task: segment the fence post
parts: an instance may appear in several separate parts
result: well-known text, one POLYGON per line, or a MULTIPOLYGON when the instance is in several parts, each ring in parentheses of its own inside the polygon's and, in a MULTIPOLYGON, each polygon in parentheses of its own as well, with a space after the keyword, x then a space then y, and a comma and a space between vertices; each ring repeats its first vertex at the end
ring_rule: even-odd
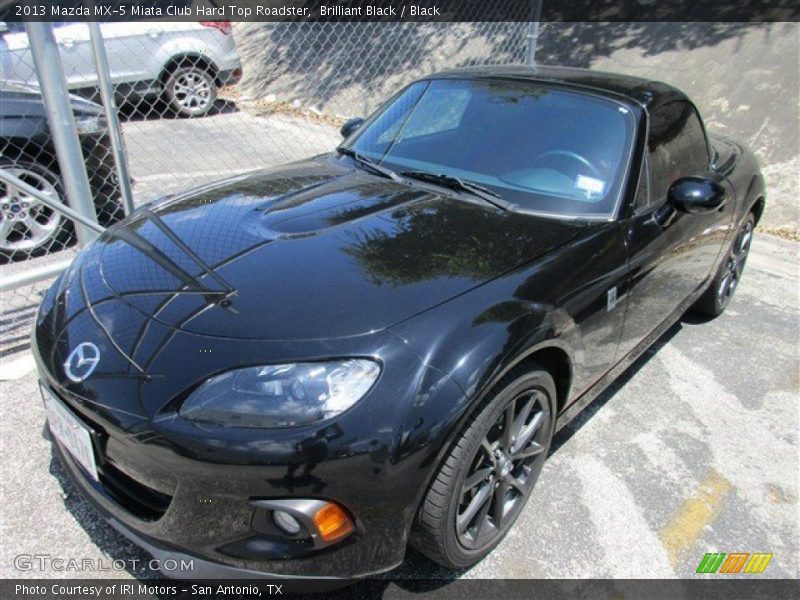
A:
POLYGON ((99 24, 91 20, 88 24, 95 66, 98 77, 98 81, 101 98, 109 128, 112 150, 125 213, 130 214, 134 208, 127 157, 123 143, 121 129, 115 101, 115 94, 111 82, 110 71, 102 34, 99 24))
MULTIPOLYGON (((94 203, 86 172, 82 151, 77 133, 74 117, 60 55, 53 32, 52 23, 40 22, 26 22, 25 26, 44 101, 50 131, 53 141, 67 197, 70 207, 91 221, 97 222, 94 203)), ((74 223, 79 243, 84 246, 95 236, 95 232, 81 223, 74 223)))
POLYGON ((542 4, 543 0, 532 0, 531 21, 529 23, 528 32, 526 36, 527 40, 526 57, 525 64, 531 66, 536 65, 535 57, 538 40, 540 24, 542 4))
POLYGON ((98 224, 96 219, 88 218, 80 212, 43 193, 19 178, 14 176, 5 169, 0 168, 0 182, 4 183, 8 186, 16 188, 57 212, 62 214, 76 223, 82 225, 88 229, 96 233, 101 233, 106 229, 98 224))

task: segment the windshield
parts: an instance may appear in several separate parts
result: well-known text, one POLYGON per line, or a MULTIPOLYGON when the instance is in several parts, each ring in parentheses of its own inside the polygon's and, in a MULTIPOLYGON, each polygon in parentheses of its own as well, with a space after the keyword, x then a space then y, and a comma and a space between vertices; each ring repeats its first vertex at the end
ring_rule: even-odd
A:
POLYGON ((626 171, 635 125, 631 110, 621 104, 586 93, 564 91, 533 82, 488 80, 443 80, 420 81, 409 86, 371 118, 345 146, 397 172, 420 171, 450 175, 471 183, 476 183, 497 194, 517 209, 568 217, 610 217, 614 213, 626 171))

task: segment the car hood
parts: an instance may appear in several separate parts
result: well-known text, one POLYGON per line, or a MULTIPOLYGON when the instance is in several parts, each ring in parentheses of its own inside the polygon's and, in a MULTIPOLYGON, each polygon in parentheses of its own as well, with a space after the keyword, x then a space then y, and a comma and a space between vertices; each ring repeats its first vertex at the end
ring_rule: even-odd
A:
POLYGON ((584 226, 501 210, 476 199, 475 203, 421 186, 398 183, 349 168, 330 156, 239 177, 202 188, 141 210, 94 242, 91 262, 79 264, 70 277, 81 276, 90 303, 107 303, 109 297, 166 326, 205 336, 262 340, 320 340, 373 333, 415 315, 512 270, 573 239, 584 226))

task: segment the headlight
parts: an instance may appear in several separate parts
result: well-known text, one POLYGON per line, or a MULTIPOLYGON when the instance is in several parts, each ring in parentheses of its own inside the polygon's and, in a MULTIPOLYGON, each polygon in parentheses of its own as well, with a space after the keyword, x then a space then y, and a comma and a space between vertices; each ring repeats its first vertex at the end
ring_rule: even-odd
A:
POLYGON ((271 428, 305 425, 330 418, 349 408, 369 391, 380 373, 380 366, 372 360, 353 359, 333 362, 299 363, 255 367, 233 370, 210 379, 189 395, 179 409, 179 414, 188 420, 238 427, 271 428))
POLYGON ((92 116, 77 117, 75 120, 77 130, 79 134, 94 134, 106 131, 107 127, 107 122, 104 116, 100 115, 94 115, 92 116))

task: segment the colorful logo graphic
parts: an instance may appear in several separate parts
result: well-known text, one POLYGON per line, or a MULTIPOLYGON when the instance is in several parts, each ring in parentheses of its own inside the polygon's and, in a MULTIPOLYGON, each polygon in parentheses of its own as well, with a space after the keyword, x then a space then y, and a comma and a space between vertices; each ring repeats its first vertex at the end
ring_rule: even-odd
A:
POLYGON ((719 573, 724 574, 755 573, 763 573, 774 555, 770 553, 706 553, 697 568, 696 573, 707 574, 719 573))

